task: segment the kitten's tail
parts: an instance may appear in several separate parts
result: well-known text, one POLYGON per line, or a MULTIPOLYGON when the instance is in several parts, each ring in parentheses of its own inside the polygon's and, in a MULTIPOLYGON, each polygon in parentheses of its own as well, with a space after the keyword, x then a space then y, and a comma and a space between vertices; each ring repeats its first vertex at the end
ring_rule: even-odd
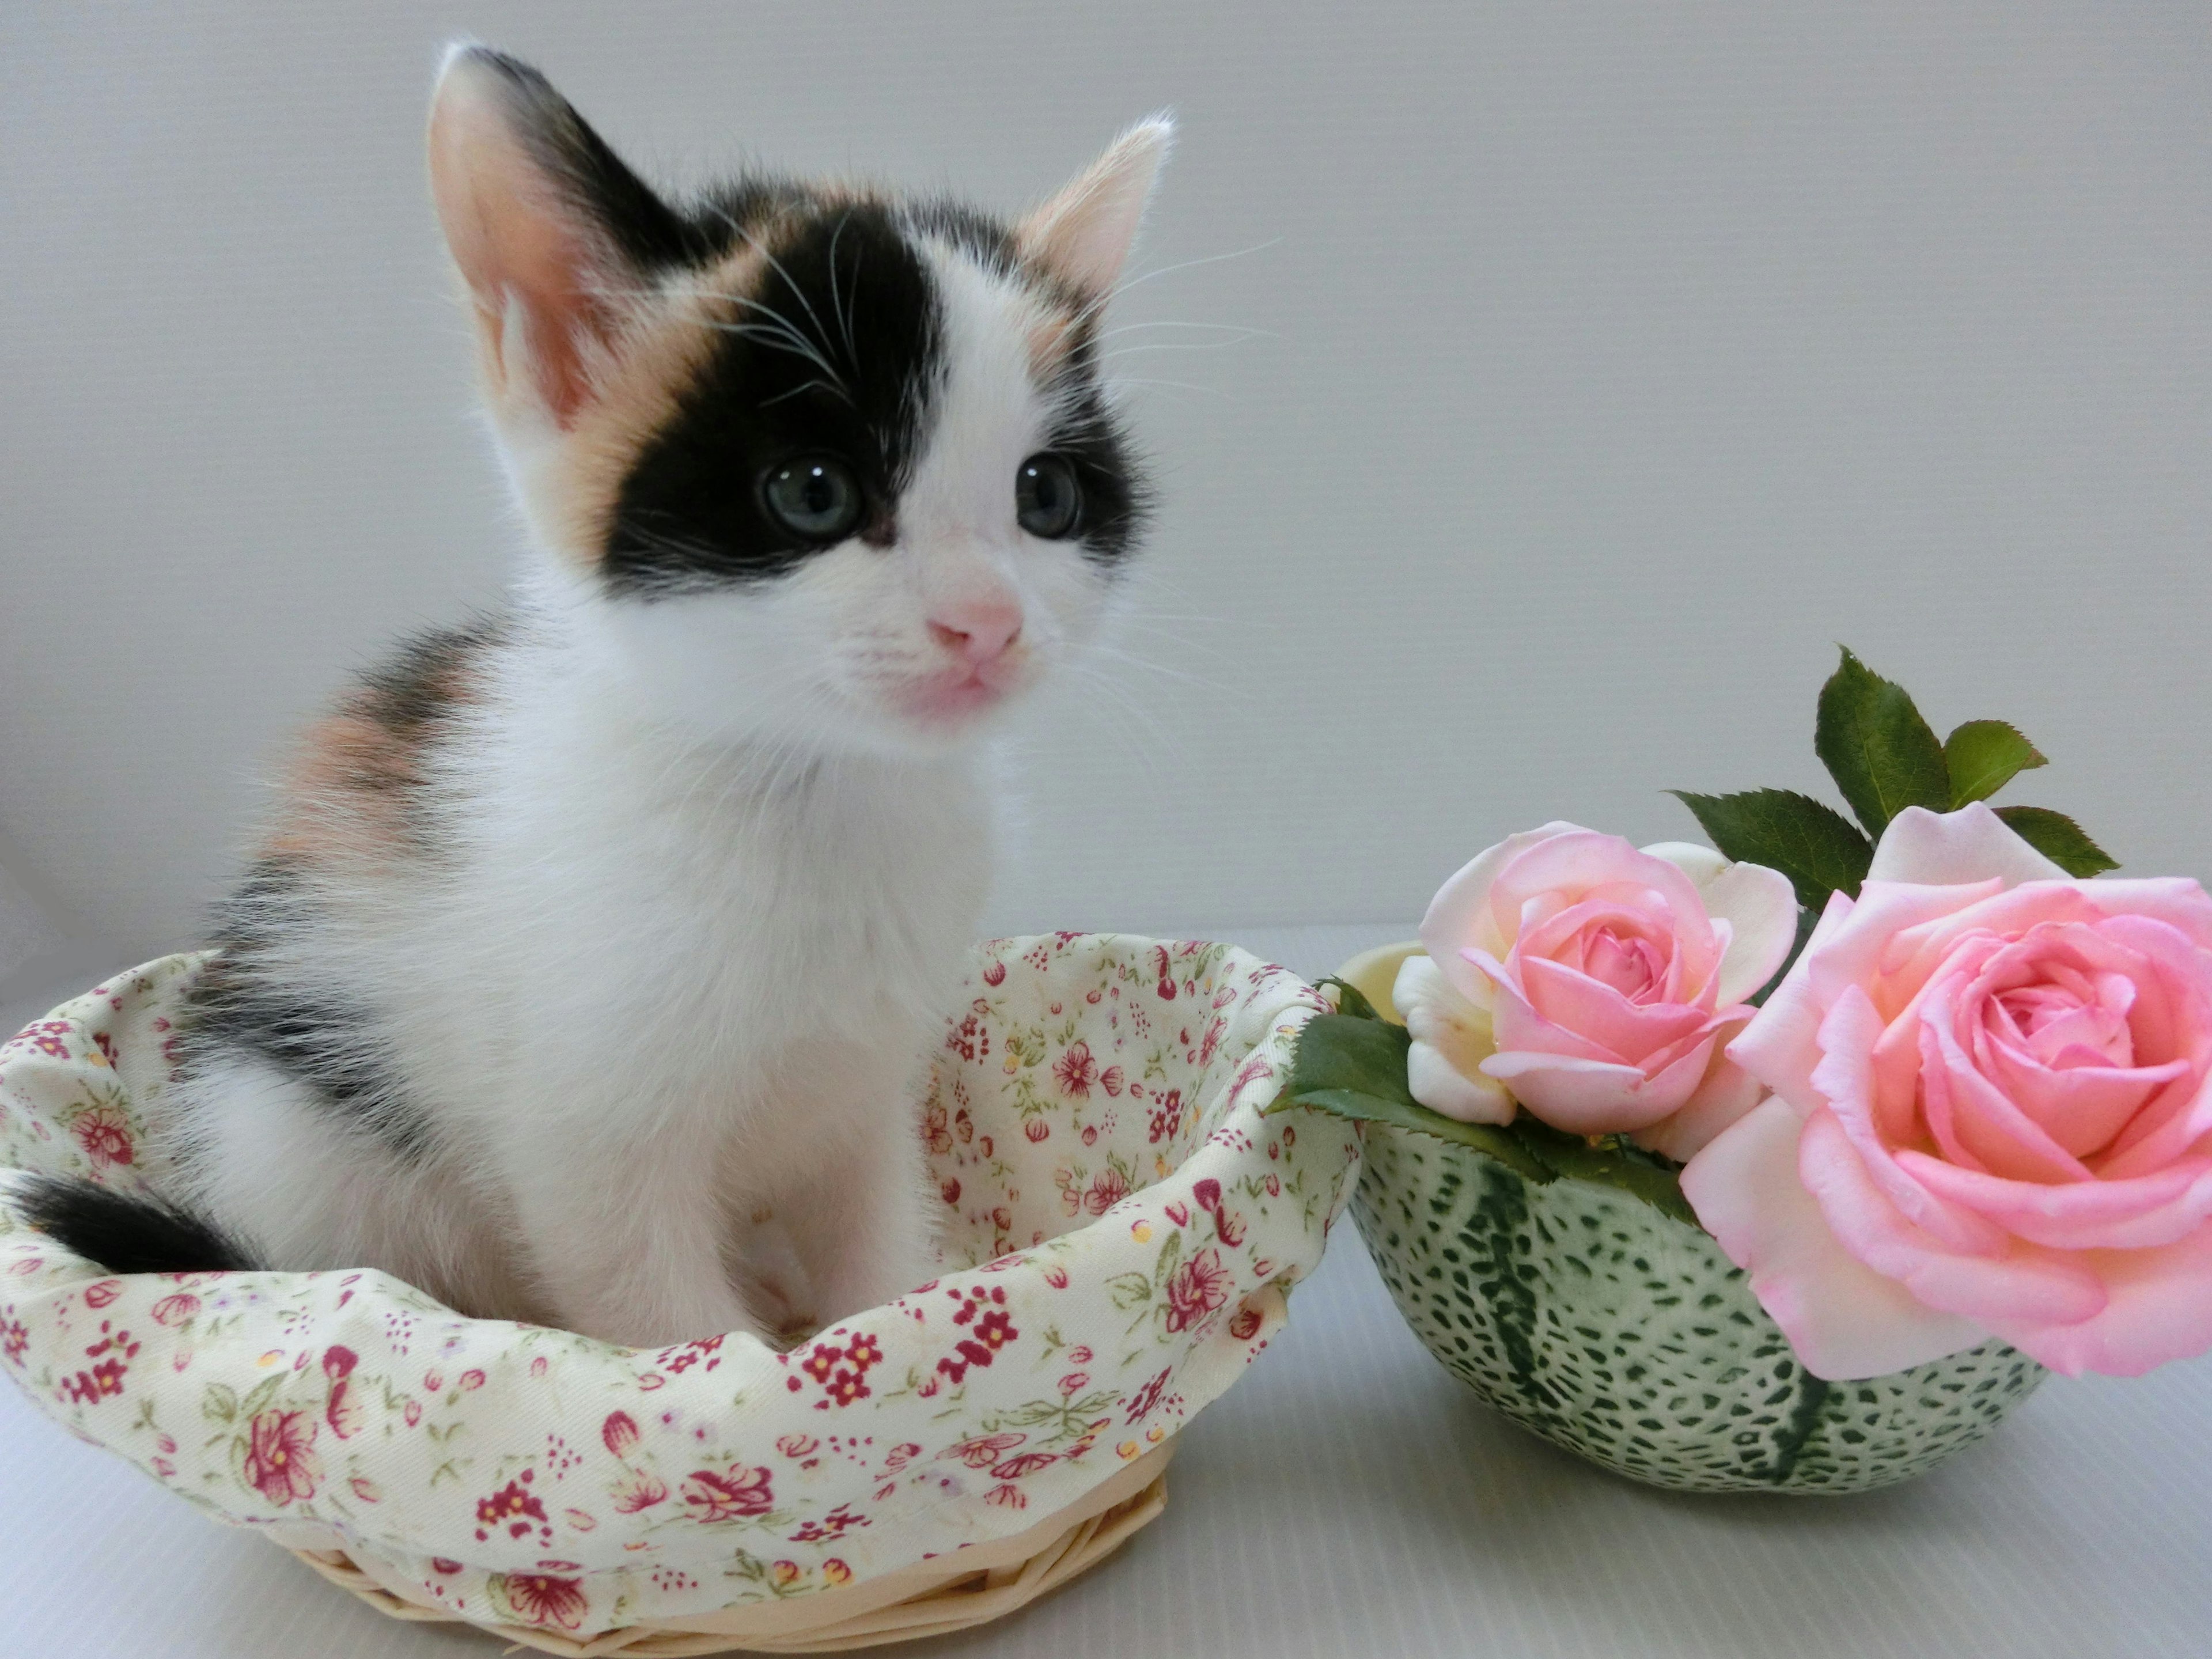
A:
POLYGON ((28 1224, 73 1252, 118 1273, 252 1270, 261 1266, 243 1245, 211 1221, 175 1204, 146 1195, 123 1194, 82 1179, 34 1175, 18 1181, 8 1194, 12 1206, 28 1224))

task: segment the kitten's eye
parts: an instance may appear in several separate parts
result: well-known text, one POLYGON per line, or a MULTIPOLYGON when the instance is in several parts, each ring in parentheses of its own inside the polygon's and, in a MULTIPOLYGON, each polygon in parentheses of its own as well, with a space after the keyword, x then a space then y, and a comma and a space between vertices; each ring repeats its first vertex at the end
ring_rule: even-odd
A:
POLYGON ((826 543, 842 539, 854 530, 861 517, 863 501, 858 483, 850 469, 835 458, 818 456, 797 459, 770 469, 763 481, 763 497, 771 514, 787 528, 805 539, 826 543))
POLYGON ((1044 539, 1061 539, 1070 535, 1076 527, 1082 505, 1081 489, 1073 466, 1063 457, 1046 452, 1029 457, 1018 469, 1016 491, 1018 522, 1025 532, 1044 539))

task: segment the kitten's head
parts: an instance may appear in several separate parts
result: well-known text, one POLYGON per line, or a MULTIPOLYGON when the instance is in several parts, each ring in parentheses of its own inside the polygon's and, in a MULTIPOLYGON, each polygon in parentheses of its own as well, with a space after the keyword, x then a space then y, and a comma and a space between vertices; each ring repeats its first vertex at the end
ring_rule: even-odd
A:
POLYGON ((1144 514, 1145 487, 1099 383, 1099 315, 1127 255, 1171 131, 1164 118, 1134 126, 1075 181, 1024 218, 1006 223, 958 204, 902 200, 862 187, 751 178, 676 203, 645 185, 535 70, 481 46, 449 52, 434 100, 429 136, 432 185, 447 240, 473 301, 488 404, 519 499, 554 584, 619 670, 665 714, 696 729, 877 751, 929 752, 960 740, 1091 636, 1144 514))

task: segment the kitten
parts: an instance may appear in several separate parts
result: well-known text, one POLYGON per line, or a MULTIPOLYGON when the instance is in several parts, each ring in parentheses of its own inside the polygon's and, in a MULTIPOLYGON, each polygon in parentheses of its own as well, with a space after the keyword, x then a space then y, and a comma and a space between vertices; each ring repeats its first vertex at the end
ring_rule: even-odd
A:
POLYGON ((261 856, 228 905, 185 1032, 186 1068, 162 1108, 181 1176, 173 1208, 76 1182, 41 1182, 21 1201, 37 1224, 112 1269, 380 1267, 476 1316, 529 1318, 638 1346, 726 1332, 795 1333, 890 1298, 933 1272, 930 1204, 909 1092, 979 919, 993 826, 975 742, 995 713, 1092 635, 1144 516, 1145 487, 1099 381, 1098 325, 1171 136, 1164 118, 1134 126, 1068 187, 1012 225, 956 204, 753 176, 677 204, 643 184, 534 69, 466 44, 448 53, 429 120, 430 179, 447 238, 472 302, 487 411, 529 536, 510 606, 478 625, 415 640, 311 730, 261 856))

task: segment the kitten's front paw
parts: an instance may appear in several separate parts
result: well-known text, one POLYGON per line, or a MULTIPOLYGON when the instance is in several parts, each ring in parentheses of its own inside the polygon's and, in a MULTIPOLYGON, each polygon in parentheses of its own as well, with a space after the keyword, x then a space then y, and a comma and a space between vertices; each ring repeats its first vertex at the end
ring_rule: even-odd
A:
POLYGON ((813 1297, 801 1288, 800 1283, 781 1273, 756 1273, 748 1275, 745 1300, 764 1341, 781 1351, 792 1348, 816 1334, 827 1322, 815 1310, 813 1297))

